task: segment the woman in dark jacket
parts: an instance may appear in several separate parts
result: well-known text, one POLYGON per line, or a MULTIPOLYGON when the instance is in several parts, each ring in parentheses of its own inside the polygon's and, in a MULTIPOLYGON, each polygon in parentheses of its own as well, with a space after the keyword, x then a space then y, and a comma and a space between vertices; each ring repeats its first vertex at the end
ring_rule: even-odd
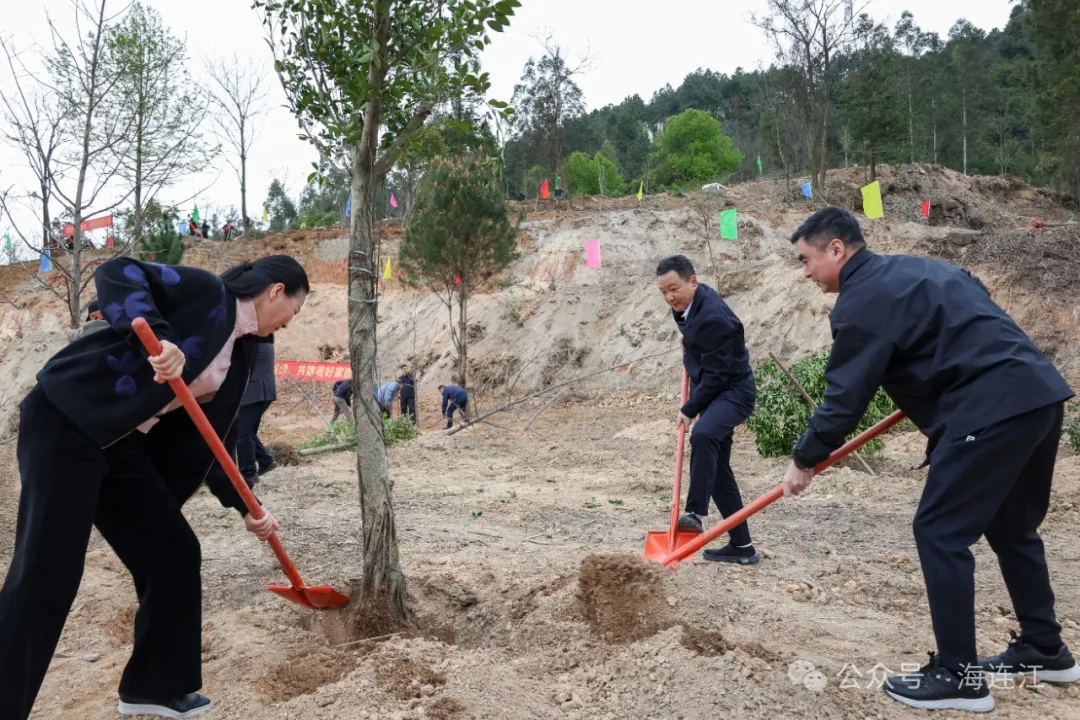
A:
POLYGON ((132 655, 120 682, 120 713, 190 718, 208 709, 211 701, 196 692, 201 686, 201 591, 199 543, 180 509, 204 480, 223 505, 238 510, 248 529, 264 541, 278 525, 270 513, 255 521, 222 471, 212 472, 214 456, 166 382, 182 376, 231 454, 236 442, 235 420, 254 359, 253 336, 267 336, 285 327, 301 309, 309 289, 306 273, 294 258, 278 255, 239 265, 218 277, 206 271, 119 258, 102 263, 96 273, 97 297, 109 327, 80 337, 53 356, 37 375, 37 386, 22 400, 17 455, 22 485, 13 558, 0 593, 0 700, 3 718, 27 718, 80 584, 91 528, 95 525, 132 574, 139 599, 132 655), (149 358, 130 326, 135 317, 144 317, 163 344, 162 354, 149 358))

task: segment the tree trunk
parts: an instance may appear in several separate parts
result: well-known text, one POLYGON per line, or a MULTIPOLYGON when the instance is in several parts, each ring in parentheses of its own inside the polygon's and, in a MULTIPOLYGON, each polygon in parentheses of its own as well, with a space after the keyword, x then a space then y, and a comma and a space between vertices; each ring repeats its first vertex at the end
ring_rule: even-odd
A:
MULTIPOLYGON (((246 199, 246 166, 247 154, 244 149, 245 145, 245 129, 242 124, 239 129, 241 150, 240 159, 241 205, 242 223, 244 228, 245 234, 249 233, 251 228, 251 222, 247 212, 246 199)), ((352 191, 355 195, 355 180, 354 178, 352 191)), ((369 247, 370 245, 370 230, 369 232, 369 247)))
POLYGON ((937 138, 936 115, 936 98, 932 97, 931 105, 932 107, 932 147, 933 151, 932 155, 934 165, 938 164, 938 145, 937 138))
POLYGON ((377 315, 376 273, 373 249, 373 230, 375 199, 375 187, 371 175, 374 151, 364 152, 358 148, 352 171, 351 194, 351 223, 348 303, 349 341, 356 419, 357 467, 363 523, 363 568, 361 590, 365 600, 387 610, 398 621, 406 618, 405 578, 400 566, 391 485, 384 442, 382 419, 371 388, 375 379, 377 315))
POLYGON ((461 387, 467 389, 467 371, 468 367, 467 356, 467 346, 468 342, 467 335, 468 311, 467 307, 468 303, 467 279, 462 272, 462 288, 458 295, 459 303, 458 302, 459 315, 458 322, 459 328, 458 332, 460 338, 458 379, 461 387))
MULTIPOLYGON (((376 177, 375 170, 381 120, 381 93, 386 65, 384 57, 382 62, 368 62, 368 81, 376 92, 363 111, 363 132, 359 145, 352 149, 351 214, 348 309, 350 353, 356 421, 358 483, 363 522, 363 569, 360 589, 369 612, 389 616, 402 623, 407 617, 405 576, 400 565, 392 491, 384 440, 382 418, 371 389, 376 376, 378 299, 376 288, 378 273, 373 244, 373 232, 376 189, 383 177, 376 177)), ((384 5, 376 24, 375 42, 384 54, 389 41, 389 8, 384 5)))
POLYGON ((820 154, 819 177, 819 189, 823 191, 825 187, 828 157, 827 143, 828 129, 828 100, 826 99, 825 107, 823 108, 821 132, 820 154))
POLYGON ((907 80, 909 119, 909 162, 914 163, 914 145, 913 122, 913 105, 911 85, 911 79, 910 68, 909 70, 907 80))
POLYGON ((870 142, 869 149, 869 182, 873 183, 876 179, 876 158, 875 145, 870 142))
POLYGON ((967 128, 966 105, 966 85, 962 91, 962 116, 963 138, 963 174, 968 175, 968 147, 967 128))

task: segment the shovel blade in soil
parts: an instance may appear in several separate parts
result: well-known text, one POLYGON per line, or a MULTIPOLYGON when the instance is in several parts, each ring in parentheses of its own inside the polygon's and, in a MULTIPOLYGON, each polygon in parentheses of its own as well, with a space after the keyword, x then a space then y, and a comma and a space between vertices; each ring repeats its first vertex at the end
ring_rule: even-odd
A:
POLYGON ((266 588, 283 598, 300 605, 314 609, 334 609, 348 604, 349 598, 328 586, 317 586, 300 588, 281 585, 271 585, 266 588))
MULTIPOLYGON (((647 535, 644 557, 649 560, 660 563, 667 559, 671 551, 669 544, 669 531, 650 531, 647 535)), ((676 530, 674 550, 677 550, 695 539, 700 533, 676 530)), ((695 553, 691 553, 686 559, 691 559, 695 553)))

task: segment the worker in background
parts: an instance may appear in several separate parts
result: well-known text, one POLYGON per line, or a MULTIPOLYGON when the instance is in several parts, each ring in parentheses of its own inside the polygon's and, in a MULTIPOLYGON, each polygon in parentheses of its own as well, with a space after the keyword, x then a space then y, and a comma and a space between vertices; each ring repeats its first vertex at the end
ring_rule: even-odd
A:
MULTIPOLYGON (((678 521, 679 530, 703 533, 702 517, 708 516, 710 496, 722 517, 729 517, 743 508, 741 493, 730 464, 734 429, 752 415, 756 401, 755 383, 741 321, 712 287, 698 283, 691 260, 682 254, 662 259, 656 270, 658 287, 669 307, 682 337, 684 367, 690 378, 690 395, 679 411, 678 422, 691 429, 690 485, 683 514, 678 521)), ((703 556, 706 560, 747 565, 761 562, 752 542, 746 521, 729 530, 729 543, 722 548, 704 550, 703 556)))
POLYGON ((417 415, 415 394, 416 386, 415 380, 407 363, 403 363, 400 367, 400 374, 397 380, 400 385, 399 403, 401 416, 409 416, 414 426, 418 424, 417 415))
POLYGON ((255 357, 250 376, 237 418, 238 435, 236 448, 238 469, 250 487, 254 488, 261 476, 278 467, 273 455, 269 452, 258 437, 262 417, 271 404, 277 399, 274 365, 274 338, 272 334, 264 338, 255 338, 255 357))
POLYGON ((989 712, 995 705, 985 677, 1033 673, 1043 682, 1080 682, 1080 668, 1062 639, 1039 526, 1047 513, 1066 400, 1074 394, 1055 367, 992 298, 984 285, 967 271, 938 260, 902 255, 876 255, 867 248, 856 218, 844 208, 828 207, 813 213, 790 237, 806 275, 825 293, 839 294, 829 318, 834 342, 825 372, 828 389, 797 444, 784 480, 785 495, 796 495, 809 487, 815 466, 840 447, 856 428, 879 386, 928 438, 929 471, 914 518, 913 531, 925 584, 937 651, 921 669, 885 679, 884 692, 909 707, 989 712), (984 537, 996 555, 1020 628, 1020 634, 999 656, 977 657, 974 562, 970 547, 984 537))
POLYGON ((73 342, 86 334, 108 327, 108 323, 104 318, 99 306, 97 299, 95 298, 88 303, 86 320, 84 324, 81 328, 68 332, 69 342, 73 342))
POLYGON ((461 418, 464 423, 468 425, 469 419, 467 410, 468 402, 468 394, 464 389, 456 385, 440 385, 438 388, 442 396, 442 416, 447 417, 448 421, 446 429, 450 429, 453 425, 453 416, 455 409, 460 409, 461 413, 461 418))
POLYGON ((352 383, 351 379, 336 381, 332 387, 332 398, 334 406, 334 411, 331 419, 331 423, 335 422, 341 414, 352 420, 354 419, 351 409, 351 391, 352 383))
POLYGON ((397 380, 390 378, 382 385, 377 389, 376 398, 384 416, 389 419, 392 415, 392 411, 394 402, 398 395, 400 386, 397 380))

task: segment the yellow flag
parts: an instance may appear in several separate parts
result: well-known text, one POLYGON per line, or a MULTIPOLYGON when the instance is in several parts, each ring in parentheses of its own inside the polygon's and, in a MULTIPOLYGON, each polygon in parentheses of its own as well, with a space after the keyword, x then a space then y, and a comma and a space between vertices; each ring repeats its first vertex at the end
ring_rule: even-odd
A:
POLYGON ((391 261, 389 257, 386 262, 382 277, 384 279, 391 279, 391 261))
POLYGON ((863 199, 864 213, 868 219, 883 218, 883 208, 879 182, 875 181, 861 188, 862 195, 863 199))
POLYGON ((639 201, 643 199, 643 181, 641 181, 637 195, 637 197, 639 201))
POLYGON ((264 206, 263 210, 262 217, 264 223, 268 223, 269 222, 268 217, 268 212, 266 207, 264 206))

